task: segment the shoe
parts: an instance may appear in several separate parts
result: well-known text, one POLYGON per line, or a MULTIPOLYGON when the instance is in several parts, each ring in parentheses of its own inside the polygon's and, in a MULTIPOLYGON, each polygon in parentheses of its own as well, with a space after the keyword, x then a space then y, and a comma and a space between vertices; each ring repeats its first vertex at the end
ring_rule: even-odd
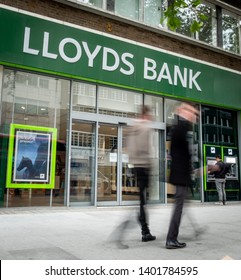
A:
POLYGON ((207 231, 207 227, 203 226, 204 227, 199 227, 195 228, 194 232, 195 230, 195 237, 197 237, 203 234, 207 231))
POLYGON ((155 240, 156 238, 156 236, 154 236, 150 233, 146 234, 143 234, 142 237, 142 242, 146 242, 155 240))
POLYGON ((225 201, 223 201, 223 205, 227 205, 228 203, 225 201))
POLYGON ((127 249, 130 247, 128 245, 124 244, 120 241, 116 242, 116 243, 119 249, 127 249))
POLYGON ((169 249, 178 249, 186 247, 186 243, 181 243, 176 240, 177 241, 167 241, 166 244, 166 248, 169 249))
POLYGON ((215 202, 215 205, 221 205, 221 206, 225 204, 222 202, 215 202))

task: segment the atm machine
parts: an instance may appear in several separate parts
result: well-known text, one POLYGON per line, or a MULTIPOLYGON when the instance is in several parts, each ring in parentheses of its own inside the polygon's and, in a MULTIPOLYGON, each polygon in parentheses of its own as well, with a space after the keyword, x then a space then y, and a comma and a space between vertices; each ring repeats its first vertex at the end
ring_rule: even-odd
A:
POLYGON ((226 190, 227 200, 240 200, 240 195, 239 176, 239 171, 238 173, 239 168, 238 163, 238 150, 237 148, 229 147, 222 147, 222 151, 223 161, 228 164, 230 165, 230 171, 226 176, 226 190))
POLYGON ((238 153, 237 149, 231 148, 229 148, 223 147, 223 153, 224 159, 223 161, 228 164, 230 165, 230 171, 227 175, 226 178, 229 180, 238 180, 238 157, 237 153, 238 153))
POLYGON ((215 156, 218 154, 222 156, 223 162, 230 164, 230 172, 226 176, 226 190, 227 200, 240 200, 240 188, 239 184, 238 163, 238 149, 235 147, 229 147, 210 145, 204 145, 203 152, 204 150, 204 197, 205 201, 218 201, 218 196, 216 188, 214 175, 208 174, 208 167, 216 164, 216 160, 215 156))
POLYGON ((218 154, 222 155, 221 154, 222 151, 221 146, 209 145, 207 145, 207 144, 203 146, 204 156, 204 198, 205 202, 214 201, 218 200, 217 199, 217 192, 215 183, 215 179, 213 175, 208 174, 209 165, 210 166, 212 166, 216 164, 216 160, 215 156, 218 154))

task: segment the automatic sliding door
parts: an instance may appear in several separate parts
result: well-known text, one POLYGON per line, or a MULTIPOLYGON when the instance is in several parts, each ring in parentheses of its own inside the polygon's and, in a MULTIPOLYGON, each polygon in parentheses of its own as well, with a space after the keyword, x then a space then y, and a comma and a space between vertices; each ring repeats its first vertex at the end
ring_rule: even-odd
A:
MULTIPOLYGON (((152 146, 151 154, 152 162, 150 170, 150 180, 149 189, 147 189, 147 199, 152 202, 157 202, 164 203, 165 199, 165 161, 164 138, 164 134, 162 130, 155 130, 152 136, 151 142, 152 140, 151 148, 152 146)), ((139 190, 138 181, 136 175, 134 171, 134 166, 129 163, 127 154, 125 154, 125 132, 124 134, 122 144, 122 202, 125 203, 125 201, 139 201, 139 190)))
POLYGON ((118 126, 116 125, 99 124, 98 133, 98 158, 97 181, 97 201, 99 202, 108 201, 112 203, 117 202, 118 196, 118 185, 119 181, 118 172, 118 126))

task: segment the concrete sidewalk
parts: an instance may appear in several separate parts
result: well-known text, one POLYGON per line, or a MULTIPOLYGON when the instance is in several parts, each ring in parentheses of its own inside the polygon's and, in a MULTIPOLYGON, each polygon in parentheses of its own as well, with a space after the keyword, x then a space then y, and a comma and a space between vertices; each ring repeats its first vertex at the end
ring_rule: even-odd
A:
POLYGON ((103 260, 108 259, 119 260, 219 260, 224 258, 241 259, 241 203, 230 203, 225 206, 210 204, 189 203, 185 208, 179 236, 180 242, 187 242, 187 248, 175 250, 167 250, 164 244, 173 205, 149 206, 148 209, 151 232, 158 238, 154 241, 145 243, 141 241, 140 229, 136 221, 136 207, 84 208, 8 208, 0 209, 0 223, 1 227, 0 234, 0 260, 27 260, 31 259, 38 260, 103 260), (121 250, 113 240, 115 236, 113 232, 116 228, 126 217, 131 218, 133 222, 126 231, 124 243, 130 248, 121 250), (199 226, 207 228, 203 234, 197 236, 190 222, 198 222, 199 226))

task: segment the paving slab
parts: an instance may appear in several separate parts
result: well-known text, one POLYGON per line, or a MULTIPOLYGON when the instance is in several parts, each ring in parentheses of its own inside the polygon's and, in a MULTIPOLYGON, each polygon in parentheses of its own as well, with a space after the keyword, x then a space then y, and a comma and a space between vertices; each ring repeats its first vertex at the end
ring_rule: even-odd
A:
POLYGON ((175 250, 166 250, 165 245, 165 240, 172 211, 172 205, 156 205, 147 207, 151 232, 158 238, 151 242, 141 242, 140 228, 136 218, 138 207, 132 207, 65 207, 13 208, 0 208, 0 222, 1 226, 0 237, 1 241, 0 248, 0 259, 5 260, 123 260, 202 260, 241 259, 241 203, 237 202, 222 206, 206 203, 189 203, 185 205, 179 236, 179 241, 188 243, 186 248, 175 250), (118 227, 125 219, 129 222, 124 234, 123 244, 127 246, 122 247, 116 242, 119 236, 118 227))

